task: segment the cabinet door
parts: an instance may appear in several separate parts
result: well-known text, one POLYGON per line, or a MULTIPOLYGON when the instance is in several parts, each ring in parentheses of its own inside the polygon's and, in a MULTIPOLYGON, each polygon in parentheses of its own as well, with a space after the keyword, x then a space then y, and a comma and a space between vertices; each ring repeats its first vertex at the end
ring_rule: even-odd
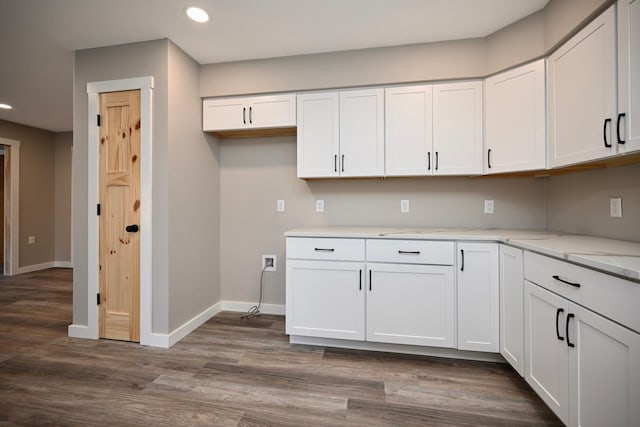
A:
POLYGON ((458 243, 458 267, 457 276, 458 308, 457 313, 458 349, 476 351, 499 352, 499 292, 498 245, 491 243, 458 243))
POLYGON ((239 129, 244 129, 248 120, 246 104, 246 98, 226 98, 222 99, 205 99, 203 102, 203 131, 209 131, 239 129))
POLYGON ((624 153, 640 150, 640 0, 619 0, 618 5, 618 117, 616 123, 616 130, 618 149, 624 153))
POLYGON ((566 300, 530 282, 525 281, 525 379, 534 390, 559 418, 563 423, 568 424, 569 415, 568 404, 568 386, 569 378, 568 347, 566 343, 566 319, 568 304, 566 300))
POLYGON ((249 104, 248 121, 248 125, 253 128, 276 128, 281 127, 296 126, 296 98, 294 94, 285 94, 283 95, 278 95, 254 97, 248 98, 249 104))
POLYGON ((377 176, 384 176, 384 89, 379 89, 340 92, 340 157, 339 161, 340 175, 348 177, 377 176))
POLYGON ((426 85, 419 86, 385 88, 385 127, 386 141, 385 145, 386 159, 385 171, 387 176, 403 176, 431 174, 432 124, 432 86, 426 85))
POLYGON ((575 346, 569 348, 569 367, 570 425, 581 426, 591 425, 596 426, 640 426, 640 335, 614 323, 580 306, 570 303, 568 311, 576 317, 569 320, 569 335, 567 339, 575 346))
POLYGON ((357 340, 364 340, 364 264, 360 263, 328 261, 307 261, 287 260, 286 279, 286 333, 292 335, 357 340))
POLYGON ((338 177, 339 133, 339 99, 338 92, 327 92, 298 95, 297 100, 297 173, 299 178, 328 177, 338 177))
POLYGON ((483 130, 483 85, 481 81, 461 83, 434 85, 433 90, 433 134, 432 167, 435 174, 445 175, 468 174, 482 174, 483 130))
POLYGON ((368 264, 367 287, 367 341, 442 347, 455 347, 455 287, 453 277, 453 267, 443 266, 381 264, 368 264))
POLYGON ((509 172, 540 169, 546 169, 546 151, 545 60, 540 60, 493 76, 485 80, 485 150, 484 173, 509 172))
POLYGON ((549 166, 553 167, 567 165, 605 157, 616 154, 615 131, 617 85, 616 80, 616 32, 614 15, 614 6, 612 6, 550 56, 548 60, 549 157, 549 166))
POLYGON ((500 245, 500 353, 520 375, 524 376, 524 289, 523 250, 504 245, 500 245))

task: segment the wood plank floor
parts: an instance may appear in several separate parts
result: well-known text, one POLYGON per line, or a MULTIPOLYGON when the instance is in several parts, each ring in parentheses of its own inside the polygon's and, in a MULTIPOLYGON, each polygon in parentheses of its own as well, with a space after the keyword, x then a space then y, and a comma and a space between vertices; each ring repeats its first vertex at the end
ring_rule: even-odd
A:
POLYGON ((221 313, 170 349, 152 348, 118 341, 73 339, 66 336, 72 317, 71 270, 53 269, 0 280, 0 426, 74 425, 197 426, 518 426, 561 425, 557 419, 509 365, 502 364, 291 345, 284 333, 284 317, 266 315, 242 321, 238 313, 221 313))

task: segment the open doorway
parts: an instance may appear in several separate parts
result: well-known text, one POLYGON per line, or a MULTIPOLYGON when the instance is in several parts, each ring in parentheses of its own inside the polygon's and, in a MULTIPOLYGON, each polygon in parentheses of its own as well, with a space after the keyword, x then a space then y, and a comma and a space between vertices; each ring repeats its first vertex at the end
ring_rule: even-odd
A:
POLYGON ((0 137, 0 146, 3 152, 2 159, 2 216, 3 220, 2 233, 2 274, 10 276, 18 273, 19 224, 19 167, 20 141, 0 137))

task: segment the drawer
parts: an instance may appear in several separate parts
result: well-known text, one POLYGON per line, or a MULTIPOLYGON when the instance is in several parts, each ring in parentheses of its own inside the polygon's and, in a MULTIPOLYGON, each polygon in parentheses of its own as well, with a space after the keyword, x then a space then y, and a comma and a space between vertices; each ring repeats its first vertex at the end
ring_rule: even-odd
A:
POLYGON ((617 322, 635 331, 640 333, 640 284, 557 259, 525 251, 524 258, 524 269, 525 279, 562 296, 599 314, 617 322))
POLYGON ((288 237, 286 240, 286 257, 289 259, 331 260, 342 261, 364 261, 365 257, 365 246, 364 239, 323 238, 288 237))
POLYGON ((367 261, 372 262, 404 263, 417 264, 454 265, 454 243, 441 241, 401 240, 373 239, 368 239, 366 244, 367 254, 367 261))

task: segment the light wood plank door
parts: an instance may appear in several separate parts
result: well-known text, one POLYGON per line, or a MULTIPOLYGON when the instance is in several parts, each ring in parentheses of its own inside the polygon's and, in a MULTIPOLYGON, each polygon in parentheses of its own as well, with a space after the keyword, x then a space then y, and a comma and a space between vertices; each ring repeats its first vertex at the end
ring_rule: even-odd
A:
POLYGON ((140 249, 138 228, 140 213, 140 91, 130 91, 105 93, 100 95, 100 115, 101 119, 99 148, 100 156, 99 177, 100 217, 99 221, 100 293, 100 338, 106 338, 139 342, 139 277, 140 249))

